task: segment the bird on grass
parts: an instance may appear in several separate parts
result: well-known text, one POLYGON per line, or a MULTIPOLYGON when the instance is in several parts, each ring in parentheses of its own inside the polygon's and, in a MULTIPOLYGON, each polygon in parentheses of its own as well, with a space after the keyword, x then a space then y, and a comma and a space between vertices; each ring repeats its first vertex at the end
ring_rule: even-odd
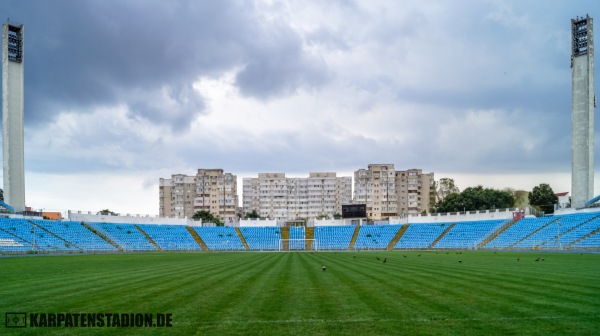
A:
POLYGON ((420 255, 422 254, 418 254, 418 257, 422 256, 420 255))
POLYGON ((384 258, 383 263, 386 263, 387 262, 387 258, 384 258))
POLYGON ((380 260, 380 258, 378 257, 375 258, 378 260, 380 260))
POLYGON ((402 256, 405 258, 407 258, 407 256, 405 255, 402 256))
POLYGON ((516 260, 519 261, 520 261, 520 257, 517 257, 516 260))
POLYGON ((534 260, 537 262, 541 261, 540 260, 539 256, 537 259, 534 260))
POLYGON ((458 260, 458 263, 462 263, 462 260, 458 260))

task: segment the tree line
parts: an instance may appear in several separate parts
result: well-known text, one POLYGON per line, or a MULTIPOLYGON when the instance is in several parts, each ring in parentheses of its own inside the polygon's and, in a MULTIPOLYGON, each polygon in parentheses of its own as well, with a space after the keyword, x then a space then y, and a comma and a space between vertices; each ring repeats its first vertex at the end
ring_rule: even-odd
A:
POLYGON ((431 193, 430 204, 430 212, 436 213, 447 212, 455 212, 485 210, 492 210, 502 208, 522 208, 529 205, 548 214, 554 213, 554 205, 558 202, 558 198, 552 189, 548 184, 543 183, 537 186, 530 192, 508 188, 501 190, 479 186, 466 188, 461 192, 452 178, 443 178, 434 184, 433 192, 431 193))

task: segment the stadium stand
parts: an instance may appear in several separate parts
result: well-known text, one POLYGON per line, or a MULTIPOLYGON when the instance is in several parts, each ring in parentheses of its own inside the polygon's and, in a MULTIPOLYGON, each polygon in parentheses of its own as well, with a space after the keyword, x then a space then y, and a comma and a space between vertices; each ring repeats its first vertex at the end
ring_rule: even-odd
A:
POLYGON ((305 227, 303 226, 293 226, 289 228, 290 230, 290 241, 289 250, 305 250, 306 248, 306 242, 301 240, 306 238, 305 231, 305 227))
POLYGON ((144 231, 161 249, 166 250, 182 251, 183 250, 201 250, 201 248, 184 226, 180 225, 157 225, 141 224, 137 226, 144 231))
POLYGON ((394 249, 427 249, 447 228, 447 226, 453 223, 429 223, 427 224, 411 224, 398 242, 394 247, 394 249))
POLYGON ((280 248, 281 236, 281 232, 279 227, 241 227, 240 230, 247 243, 250 250, 277 250, 280 248))
POLYGON ((525 218, 516 222, 499 235, 484 246, 487 249, 502 249, 511 248, 520 241, 531 235, 540 228, 548 225, 559 217, 550 217, 525 218))
POLYGON ((231 251, 237 250, 242 251, 245 249, 237 233, 233 227, 194 227, 194 229, 210 250, 231 251))
POLYGON ((401 227, 401 225, 369 225, 365 226, 361 226, 358 235, 357 239, 354 245, 354 250, 386 249, 388 244, 396 234, 401 227))
POLYGON ((31 244, 17 237, 6 232, 0 228, 0 252, 19 253, 25 253, 34 249, 31 244))
MULTIPOLYGON (((563 246, 568 247, 585 247, 578 243, 600 227, 600 214, 598 213, 579 214, 566 215, 557 220, 558 228, 555 237, 547 241, 542 247, 559 247, 563 246), (558 238, 560 233, 560 242, 558 238)), ((589 244, 589 242, 583 244, 589 244)), ((588 249, 590 246, 586 246, 588 249)))
POLYGON ((46 220, 33 220, 33 222, 76 246, 80 249, 87 251, 117 251, 117 249, 86 228, 79 222, 46 220))
POLYGON ((78 248, 64 239, 25 219, 19 218, 0 218, 0 227, 6 232, 13 236, 18 238, 22 241, 28 242, 31 246, 33 250, 49 252, 70 251, 78 251, 78 248))
POLYGON ((328 250, 435 249, 450 249, 555 250, 559 249, 576 250, 600 250, 600 211, 534 218, 530 217, 509 223, 505 220, 485 220, 465 222, 394 225, 383 224, 359 226, 319 226, 315 227, 293 226, 288 228, 270 227, 207 227, 171 225, 87 223, 67 221, 15 218, 0 218, 0 253, 63 253, 105 251, 109 252, 126 251, 227 251, 328 250), (283 232, 289 239, 289 245, 282 241, 283 232))
POLYGON ((597 249, 600 245, 600 232, 596 232, 596 233, 590 235, 575 243, 571 245, 571 247, 578 248, 593 249, 597 249))
POLYGON ((496 230, 504 224, 507 220, 487 220, 483 221, 478 221, 458 222, 431 248, 436 249, 474 249, 485 237, 489 233, 496 230))
POLYGON ((89 222, 89 226, 101 232, 110 239, 121 247, 125 251, 157 251, 156 247, 132 224, 126 224, 118 223, 120 224, 97 223, 89 222))
POLYGON ((324 226, 322 227, 316 227, 314 231, 314 238, 317 243, 316 248, 320 250, 344 250, 349 248, 350 242, 356 226, 324 226))

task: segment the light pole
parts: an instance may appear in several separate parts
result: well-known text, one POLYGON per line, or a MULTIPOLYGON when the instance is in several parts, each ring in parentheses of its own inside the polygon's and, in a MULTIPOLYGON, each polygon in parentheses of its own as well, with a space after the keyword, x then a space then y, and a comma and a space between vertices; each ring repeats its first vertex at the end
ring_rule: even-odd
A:
POLYGON ((559 250, 562 250, 562 247, 560 237, 560 221, 558 220, 556 221, 557 227, 557 241, 559 248, 559 250))
POLYGON ((34 251, 37 251, 38 250, 36 240, 36 224, 35 226, 32 222, 33 230, 33 239, 34 237, 33 242, 33 247, 34 251))

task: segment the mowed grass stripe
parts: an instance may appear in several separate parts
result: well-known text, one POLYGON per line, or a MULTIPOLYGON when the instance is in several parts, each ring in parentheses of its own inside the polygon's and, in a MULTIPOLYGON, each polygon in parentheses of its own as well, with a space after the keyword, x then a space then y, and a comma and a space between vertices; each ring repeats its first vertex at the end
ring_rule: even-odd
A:
MULTIPOLYGON (((391 305, 395 305, 401 316, 414 320, 426 318, 434 319, 447 318, 448 314, 466 316, 459 305, 464 301, 464 293, 457 294, 454 289, 439 291, 439 287, 445 284, 444 280, 437 277, 433 277, 425 270, 405 272, 397 262, 393 264, 391 256, 387 264, 383 264, 381 260, 377 261, 367 261, 367 265, 360 265, 355 271, 371 277, 376 289, 387 288, 391 290, 381 293, 385 297, 393 298, 391 305), (393 283, 389 283, 390 278, 396 279, 393 283)), ((469 304, 468 308, 473 307, 469 304)))
MULTIPOLYGON (((498 306, 497 302, 504 302, 496 298, 503 295, 501 286, 504 282, 510 284, 510 280, 496 283, 487 283, 484 277, 479 274, 475 277, 468 277, 468 272, 462 271, 462 276, 456 276, 451 272, 442 273, 433 271, 435 267, 428 266, 419 268, 413 267, 419 272, 413 272, 409 275, 413 280, 413 286, 415 283, 414 279, 418 279, 418 282, 425 282, 424 287, 430 292, 429 296, 437 300, 446 300, 448 307, 447 311, 457 314, 456 310, 460 307, 463 301, 467 307, 474 307, 478 310, 484 309, 486 305, 478 307, 472 303, 485 304, 487 302, 481 302, 480 295, 487 297, 491 311, 490 316, 496 316, 498 309, 513 310, 517 316, 522 316, 523 307, 531 306, 531 301, 535 301, 537 297, 543 297, 546 293, 540 292, 535 283, 530 284, 535 288, 527 293, 519 292, 507 298, 509 305, 503 304, 498 306), (470 295, 474 288, 480 286, 489 288, 487 292, 479 290, 475 295, 470 295), (474 301, 465 300, 465 295, 469 295, 474 301), (461 284, 462 290, 455 290, 461 284), (530 294, 529 299, 523 299, 527 297, 525 294, 530 294)), ((570 293, 567 292, 562 295, 555 295, 555 297, 543 298, 542 303, 532 307, 537 309, 548 308, 543 305, 552 306, 563 303, 568 306, 573 299, 568 297, 570 293)), ((362 268, 369 269, 369 274, 374 274, 381 273, 381 269, 378 261, 375 267, 378 269, 373 268, 374 262, 369 262, 369 265, 362 268)), ((421 292, 417 291, 409 295, 414 298, 419 296, 421 292)), ((513 286, 529 286, 529 283, 521 283, 513 286)), ((406 267, 398 274, 407 275, 406 267)), ((456 264, 453 268, 459 269, 465 266, 456 264)), ((557 293, 564 293, 565 288, 559 288, 557 293)), ((469 308, 465 313, 470 313, 474 310, 469 308)), ((426 300, 419 300, 420 304, 426 303, 426 300)))
MULTIPOLYGON (((577 272, 561 276, 565 278, 570 278, 570 280, 565 280, 563 284, 559 284, 552 278, 546 279, 546 268, 542 266, 551 266, 551 264, 536 263, 532 262, 528 265, 520 264, 515 261, 510 265, 506 265, 506 269, 502 269, 502 264, 495 266, 495 259, 490 259, 486 254, 475 255, 479 260, 482 255, 484 263, 479 262, 475 263, 477 268, 473 268, 468 260, 463 264, 444 264, 440 266, 430 263, 426 267, 416 268, 422 272, 427 269, 427 273, 418 273, 419 276, 425 276, 432 273, 442 281, 446 278, 453 278, 453 282, 448 284, 461 285, 465 291, 473 290, 474 286, 482 292, 486 289, 492 293, 492 299, 498 294, 493 291, 497 288, 499 293, 506 292, 516 292, 517 297, 524 297, 525 292, 533 297, 549 297, 548 300, 558 304, 565 303, 585 303, 596 296, 592 293, 597 293, 597 284, 584 285, 576 279, 577 272), (524 277, 516 265, 526 267, 528 276, 524 277), (535 276, 531 273, 531 269, 538 272, 535 276), (490 269, 485 273, 480 270, 490 269)), ((410 269, 408 266, 405 270, 410 269)))
MULTIPOLYGON (((247 301, 247 294, 255 292, 262 282, 269 281, 267 277, 272 275, 273 266, 277 261, 277 255, 273 254, 254 255, 255 259, 253 262, 245 264, 243 268, 228 267, 222 268, 220 275, 225 277, 215 286, 206 286, 202 293, 207 304, 200 309, 203 316, 203 320, 209 322, 218 321, 225 316, 236 315, 244 306, 253 303, 247 301)), ((208 282, 213 282, 210 278, 208 282)))
MULTIPOLYGON (((526 305, 530 305, 525 294, 532 295, 534 300, 545 295, 544 291, 540 292, 535 283, 523 282, 514 286, 533 286, 534 290, 530 290, 529 293, 520 292, 504 301, 499 299, 499 295, 503 291, 494 289, 504 283, 510 283, 510 279, 496 283, 487 283, 483 274, 478 271, 475 277, 469 276, 467 269, 458 264, 447 266, 445 272, 436 272, 431 270, 436 269, 435 265, 426 265, 407 267, 402 268, 402 275, 409 274, 415 286, 415 279, 424 286, 424 290, 429 290, 433 298, 440 300, 446 299, 449 303, 446 310, 456 315, 463 301, 467 307, 472 306, 476 309, 467 309, 468 314, 475 311, 479 314, 483 306, 472 305, 480 300, 478 296, 483 295, 487 296, 491 312, 489 318, 495 320, 499 309, 512 309, 515 305, 519 310, 519 300, 526 305), (477 300, 474 302, 468 302, 462 293, 468 293, 474 291, 478 294, 470 296, 477 300), (456 292, 455 288, 462 282, 463 291, 456 292), (479 290, 479 286, 488 288, 487 292, 479 290), (459 276, 454 275, 458 269, 462 270, 459 276), (437 287, 443 291, 434 291, 437 287), (408 268, 414 271, 406 272, 408 268)), ((543 302, 550 306, 563 304, 567 305, 574 300, 569 297, 568 287, 558 288, 556 293, 565 293, 561 295, 545 298, 543 302), (563 301, 566 296, 567 300, 563 301)), ((557 319, 569 320, 569 317, 555 316, 556 312, 551 309, 550 313, 557 319)), ((547 308, 542 303, 535 307, 540 310, 547 308)), ((416 292, 410 296, 416 298, 420 292, 416 292)), ((519 311, 517 318, 523 318, 519 311)), ((533 312, 535 316, 539 316, 539 312, 533 312)), ((412 260, 424 260, 416 258, 412 260)), ((594 316, 589 316, 590 320, 594 316)), ((374 265, 371 261, 370 266, 374 265)), ((592 295, 589 297, 598 297, 592 295)), ((369 268, 374 271, 373 267, 369 268)), ((597 310, 593 311, 597 314, 597 310)))
POLYGON ((559 283, 555 279, 546 277, 546 266, 552 266, 548 263, 532 263, 525 265, 516 261, 504 271, 503 275, 498 275, 498 269, 490 268, 490 273, 473 272, 478 275, 474 277, 469 276, 471 268, 470 264, 435 267, 429 267, 429 272, 438 276, 444 276, 455 279, 456 285, 463 284, 463 289, 473 288, 472 284, 477 284, 477 288, 481 290, 488 288, 488 290, 499 289, 498 293, 515 293, 516 300, 523 297, 528 297, 530 302, 537 297, 542 297, 542 303, 549 301, 558 304, 586 303, 594 298, 593 293, 597 293, 597 286, 585 285, 569 276, 563 275, 563 278, 570 278, 570 280, 564 280, 559 283), (523 276, 521 270, 525 268, 527 276, 523 276), (539 273, 531 274, 532 269, 539 273), (527 293, 529 296, 522 295, 527 293))
MULTIPOLYGON (((546 262, 534 262, 532 257, 538 254, 482 253, 445 254, 406 252, 385 252, 243 253, 164 253, 59 257, 0 258, 3 294, 0 307, 3 311, 58 312, 173 312, 174 326, 168 334, 192 335, 255 334, 274 335, 426 334, 468 335, 473 334, 558 334, 593 335, 600 327, 598 282, 581 280, 598 278, 600 255, 544 254, 546 262), (321 263, 327 264, 327 272, 321 272, 321 263), (514 258, 521 255, 520 264, 514 258)), ((66 334, 165 334, 165 329, 43 329, 43 333, 66 334)), ((23 334, 13 330, 1 329, 0 334, 23 334)))
MULTIPOLYGON (((337 274, 343 272, 349 291, 355 291, 361 298, 372 310, 375 318, 382 318, 381 311, 393 306, 393 313, 400 314, 405 314, 409 312, 412 314, 418 314, 424 311, 425 307, 423 304, 411 306, 409 302, 404 299, 409 293, 401 280, 401 274, 397 272, 391 263, 383 264, 382 260, 385 256, 380 256, 380 260, 377 260, 375 255, 371 255, 367 258, 358 255, 356 259, 348 254, 340 253, 341 259, 334 254, 328 256, 328 262, 332 263, 331 272, 337 274), (398 308, 402 308, 407 303, 411 308, 398 310, 398 308)), ((421 293, 413 293, 417 296, 421 293)))
MULTIPOLYGON (((112 277, 106 277, 104 268, 91 268, 84 272, 65 272, 64 274, 69 280, 55 278, 40 284, 35 280, 36 286, 22 287, 20 291, 12 288, 9 292, 16 291, 16 302, 21 302, 22 295, 30 294, 43 293, 47 296, 55 298, 59 297, 64 298, 77 297, 67 301, 74 309, 80 305, 73 305, 80 297, 84 305, 90 302, 99 302, 94 306, 113 309, 120 308, 124 305, 134 306, 130 304, 132 294, 143 298, 153 296, 161 284, 172 284, 176 278, 194 277, 198 275, 189 274, 188 266, 193 264, 182 256, 183 262, 176 259, 172 260, 168 257, 165 261, 163 256, 141 255, 132 256, 128 255, 104 256, 110 259, 116 258, 131 259, 131 263, 117 264, 112 277), (145 264, 149 257, 153 264, 145 264)), ((59 260, 63 264, 63 268, 67 268, 80 257, 71 257, 66 260, 68 264, 64 264, 59 260)), ((221 276, 208 276, 215 281, 219 281, 221 276)), ((33 301, 29 305, 39 305, 40 303, 33 301)), ((51 306, 46 308, 63 308, 51 306)), ((34 275, 42 278, 41 274, 34 275)), ((209 267, 215 265, 208 263, 209 267)))

